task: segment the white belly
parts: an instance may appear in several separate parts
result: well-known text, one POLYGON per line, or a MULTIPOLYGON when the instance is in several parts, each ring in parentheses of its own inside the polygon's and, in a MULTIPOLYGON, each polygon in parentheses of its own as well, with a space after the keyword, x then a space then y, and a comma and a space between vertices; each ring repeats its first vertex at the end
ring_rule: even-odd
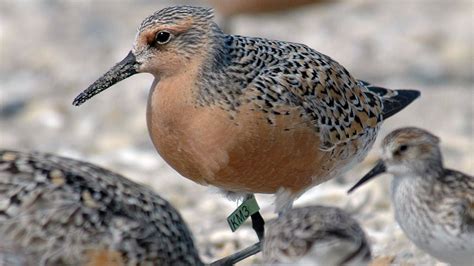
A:
POLYGON ((397 180, 392 183, 392 200, 395 211, 395 218, 407 237, 419 248, 438 260, 449 263, 453 265, 466 265, 470 266, 474 265, 474 233, 465 233, 460 235, 447 232, 445 225, 443 225, 439 215, 433 210, 429 209, 426 203, 423 203, 416 188, 416 184, 406 177, 405 180, 397 180))

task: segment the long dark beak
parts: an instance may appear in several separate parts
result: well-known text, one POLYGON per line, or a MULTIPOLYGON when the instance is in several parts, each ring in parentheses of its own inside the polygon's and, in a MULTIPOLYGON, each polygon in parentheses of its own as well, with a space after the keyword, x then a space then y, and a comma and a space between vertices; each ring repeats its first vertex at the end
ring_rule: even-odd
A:
POLYGON ((350 193, 357 188, 371 179, 385 172, 386 170, 386 168, 382 160, 379 160, 377 163, 370 172, 369 172, 363 177, 353 186, 348 190, 348 193, 350 193))
POLYGON ((110 87, 116 83, 125 79, 137 73, 138 73, 138 64, 136 60, 135 55, 130 51, 124 59, 118 63, 86 89, 77 96, 74 100, 72 105, 78 106, 102 91, 110 87))

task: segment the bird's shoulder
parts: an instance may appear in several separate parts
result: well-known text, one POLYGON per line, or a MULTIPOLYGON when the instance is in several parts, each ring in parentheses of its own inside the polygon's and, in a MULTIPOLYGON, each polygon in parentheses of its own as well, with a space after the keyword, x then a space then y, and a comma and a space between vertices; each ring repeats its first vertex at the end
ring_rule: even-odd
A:
POLYGON ((438 180, 446 190, 449 190, 449 194, 469 201, 474 203, 474 176, 469 175, 459 171, 451 169, 444 169, 444 173, 438 179, 438 180))
MULTIPOLYGON (((461 231, 469 232, 474 235, 474 177, 459 171, 451 169, 445 169, 443 175, 438 178, 439 186, 438 192, 443 195, 440 195, 438 204, 439 208, 445 206, 444 210, 451 219, 455 219, 461 231)), ((443 213, 441 209, 439 213, 443 213)))

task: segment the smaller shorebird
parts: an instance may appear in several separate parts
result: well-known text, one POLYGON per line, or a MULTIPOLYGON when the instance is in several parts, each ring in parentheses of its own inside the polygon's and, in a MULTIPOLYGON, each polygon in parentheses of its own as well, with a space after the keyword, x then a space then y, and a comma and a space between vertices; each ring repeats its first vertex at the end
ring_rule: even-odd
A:
MULTIPOLYGON (((203 265, 194 244, 191 233, 178 212, 172 205, 148 188, 133 182, 119 175, 92 164, 44 153, 24 153, 0 149, 0 265, 165 265, 203 265)), ((245 250, 247 254, 242 256, 238 253, 225 261, 234 263, 254 253, 247 253, 249 249, 258 251, 253 246, 245 250)))
POLYGON ((474 177, 454 170, 444 168, 439 143, 439 138, 424 130, 417 128, 403 128, 394 131, 384 138, 382 158, 371 171, 349 190, 349 193, 362 184, 376 176, 385 172, 391 173, 394 177, 391 183, 391 197, 395 212, 395 217, 400 226, 410 240, 415 243, 418 247, 437 259, 455 265, 473 265, 474 261, 474 177))
POLYGON ((370 261, 371 255, 370 247, 366 239, 364 232, 356 221, 348 214, 339 208, 320 206, 308 206, 310 207, 297 208, 290 210, 276 219, 269 222, 264 239, 263 250, 263 254, 265 262, 270 263, 287 263, 303 265, 322 265, 326 266, 335 265, 365 265, 370 261))

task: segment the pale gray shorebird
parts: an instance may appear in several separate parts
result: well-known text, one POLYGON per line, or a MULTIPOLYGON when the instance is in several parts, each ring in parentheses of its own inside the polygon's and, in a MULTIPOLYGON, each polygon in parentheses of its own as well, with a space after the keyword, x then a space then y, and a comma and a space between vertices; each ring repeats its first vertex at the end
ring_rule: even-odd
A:
MULTIPOLYGON (((180 174, 200 184, 218 187, 235 198, 243 198, 252 193, 277 193, 276 208, 279 213, 290 208, 293 201, 308 189, 343 173, 364 158, 374 141, 382 121, 398 112, 419 96, 419 92, 412 90, 391 90, 374 86, 354 78, 345 68, 329 57, 303 44, 224 34, 213 20, 213 10, 200 7, 176 6, 160 10, 145 19, 140 26, 132 49, 126 57, 75 98, 73 105, 79 105, 118 82, 138 73, 151 73, 155 78, 151 87, 147 107, 147 123, 150 136, 159 154, 180 174)), ((252 216, 253 226, 261 240, 264 233, 263 218, 257 213, 252 216)))
POLYGON ((350 189, 351 191, 376 176, 386 172, 394 175, 391 184, 391 198, 395 213, 396 220, 409 239, 417 246, 438 260, 455 265, 473 265, 474 261, 474 177, 454 170, 444 168, 438 137, 423 129, 410 127, 396 130, 385 137, 382 146, 383 150, 381 159, 372 170, 350 189))
MULTIPOLYGON (((0 150, 0 265, 173 265, 203 265, 194 244, 192 235, 180 214, 172 205, 148 188, 133 182, 120 175, 89 163, 48 154, 33 152, 26 153, 8 150, 0 150)), ((232 259, 227 259, 228 263, 234 263, 255 253, 248 250, 234 255, 232 259)))
POLYGON ((364 232, 357 222, 346 212, 336 207, 316 206, 307 206, 309 207, 296 208, 289 211, 268 223, 263 244, 263 255, 266 263, 277 264, 333 266, 334 265, 367 265, 371 258, 371 250, 364 232))

